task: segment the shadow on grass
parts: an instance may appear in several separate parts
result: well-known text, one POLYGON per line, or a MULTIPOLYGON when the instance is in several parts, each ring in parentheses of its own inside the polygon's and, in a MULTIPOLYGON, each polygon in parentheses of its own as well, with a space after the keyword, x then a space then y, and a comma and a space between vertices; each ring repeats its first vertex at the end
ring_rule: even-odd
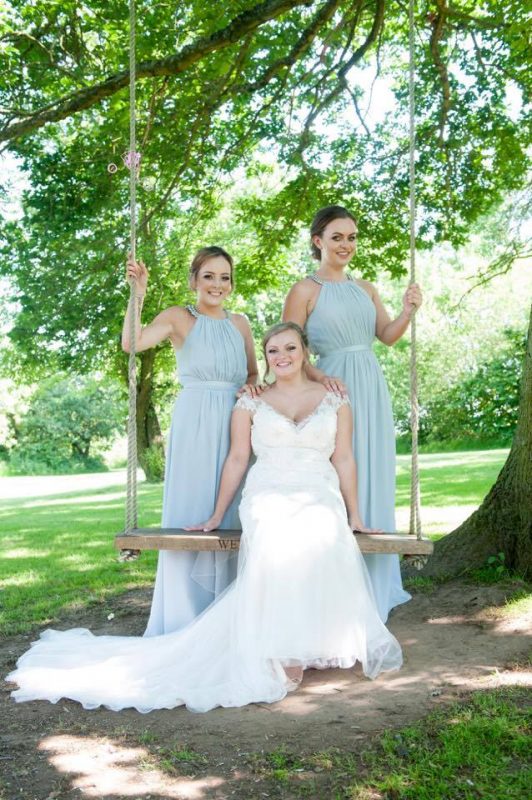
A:
MULTIPOLYGON (((38 505, 47 505, 63 502, 76 502, 81 501, 85 498, 103 498, 111 496, 118 496, 123 497, 125 502, 125 487, 122 489, 115 485, 96 490, 92 488, 80 491, 78 490, 55 494, 43 497, 38 495, 34 496, 29 495, 23 498, 9 499, 4 499, 0 500, 0 510, 6 508, 20 509, 25 508, 27 503, 38 505)), ((144 496, 148 498, 162 498, 162 494, 163 488, 162 484, 153 484, 141 483, 138 487, 138 493, 139 497, 144 496)))
MULTIPOLYGON (((157 554, 145 553, 138 561, 128 564, 119 564, 114 546, 114 536, 123 529, 124 519, 123 505, 116 501, 116 488, 110 487, 96 493, 92 490, 53 497, 53 506, 49 498, 43 498, 41 503, 26 500, 3 501, 0 507, 3 531, 0 555, 2 602, 0 617, 0 631, 4 634, 25 632, 39 626, 50 624, 67 610, 86 608, 135 587, 145 587, 153 584, 157 554)), ((162 496, 162 486, 139 486, 140 523, 144 526, 159 525, 162 496)))
MULTIPOLYGON (((478 505, 494 483, 507 457, 507 451, 500 450, 443 455, 439 454, 421 456, 420 461, 420 477, 422 501, 424 505, 440 507, 462 505, 478 505)), ((397 506, 409 506, 410 472, 407 460, 403 456, 399 461, 396 498, 397 506)))
MULTIPOLYGON (((230 796, 240 800, 257 800, 266 796, 282 800, 374 800, 386 798, 400 800, 478 800, 490 797, 499 800, 523 800, 530 785, 527 696, 522 687, 476 691, 462 701, 438 710, 409 726, 393 726, 381 735, 362 738, 346 731, 341 742, 324 729, 325 749, 311 750, 303 737, 275 735, 275 718, 261 721, 261 732, 267 731, 265 747, 249 746, 234 729, 229 743, 217 743, 207 731, 220 725, 205 718, 204 733, 197 728, 192 738, 185 729, 176 734, 161 717, 145 721, 125 716, 120 726, 108 722, 105 716, 93 717, 90 731, 71 717, 23 746, 27 758, 32 748, 32 764, 41 756, 41 784, 50 795, 60 785, 63 792, 76 792, 90 786, 90 796, 119 800, 134 789, 135 800, 169 800, 178 796, 207 800, 230 796)), ((28 779, 17 758, 13 773, 22 792, 28 779)), ((250 712, 255 718, 262 710, 250 706, 250 712)))

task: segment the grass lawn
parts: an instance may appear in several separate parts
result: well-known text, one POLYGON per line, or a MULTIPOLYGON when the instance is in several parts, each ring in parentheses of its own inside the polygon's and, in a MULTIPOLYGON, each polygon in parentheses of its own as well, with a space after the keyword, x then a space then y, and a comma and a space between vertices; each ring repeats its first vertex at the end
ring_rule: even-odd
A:
MULTIPOLYGON (((118 564, 112 538, 123 527, 123 472, 104 476, 76 476, 41 478, 0 478, 0 525, 1 534, 0 567, 0 590, 2 594, 0 617, 0 634, 21 633, 50 623, 65 612, 110 600, 119 593, 135 587, 153 585, 157 553, 144 553, 138 561, 127 564, 118 564)), ((505 449, 448 454, 433 454, 420 456, 425 530, 432 535, 440 535, 452 529, 478 505, 494 481, 507 455, 505 449)), ((162 485, 139 484, 139 526, 159 525, 162 485)), ((408 505, 408 456, 398 458, 398 527, 402 529, 407 526, 405 510, 408 505)))
POLYGON ((265 755, 251 754, 250 769, 261 778, 261 788, 272 792, 263 796, 336 800, 483 800, 522 800, 528 796, 532 779, 530 764, 529 735, 531 716, 527 690, 521 686, 473 693, 467 702, 436 711, 418 723, 402 729, 388 732, 375 740, 371 747, 361 752, 331 750, 302 757, 283 748, 265 755))
MULTIPOLYGON (((421 516, 424 534, 437 538, 454 529, 476 509, 495 481, 508 455, 508 449, 432 454, 424 454, 419 457, 421 484, 421 516)), ((397 515, 397 529, 404 531, 408 530, 410 495, 410 457, 402 455, 397 457, 397 489, 396 493, 397 515)))

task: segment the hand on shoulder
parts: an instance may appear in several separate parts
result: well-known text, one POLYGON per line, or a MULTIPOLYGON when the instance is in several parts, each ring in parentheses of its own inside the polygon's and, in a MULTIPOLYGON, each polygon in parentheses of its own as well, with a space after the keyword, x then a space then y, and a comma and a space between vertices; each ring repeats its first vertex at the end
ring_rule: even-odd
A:
POLYGON ((331 376, 325 375, 318 382, 324 386, 328 392, 334 393, 343 397, 348 396, 348 392, 347 388, 345 384, 341 379, 331 376))
POLYGON ((256 384, 246 383, 237 391, 236 396, 238 399, 245 395, 251 398, 258 398, 263 392, 267 387, 261 384, 256 384))

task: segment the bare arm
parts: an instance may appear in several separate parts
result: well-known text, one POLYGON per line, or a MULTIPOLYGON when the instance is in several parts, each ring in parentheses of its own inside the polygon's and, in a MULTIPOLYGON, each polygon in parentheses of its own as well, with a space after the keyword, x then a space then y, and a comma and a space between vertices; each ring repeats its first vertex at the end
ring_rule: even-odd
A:
POLYGON ((354 529, 363 530, 363 525, 359 515, 357 493, 357 472, 352 450, 352 440, 353 422, 351 410, 348 405, 344 405, 339 408, 337 415, 337 422, 336 445, 331 461, 339 477, 340 489, 345 502, 350 526, 354 529))
POLYGON ((369 283, 365 281, 361 283, 363 287, 370 295, 375 306, 377 315, 376 320, 376 335, 379 340, 388 345, 392 345, 403 336, 409 325, 413 312, 421 305, 422 299, 421 293, 418 284, 413 284, 407 288, 403 298, 403 310, 396 319, 392 320, 384 306, 376 288, 369 283))
MULTIPOLYGON (((135 345, 136 352, 140 352, 150 348, 169 338, 178 338, 176 335, 176 308, 167 309, 156 316, 152 322, 143 328, 141 325, 141 319, 142 299, 136 298, 135 311, 135 332, 136 336, 135 345)), ((125 352, 130 352, 129 318, 130 312, 130 307, 128 306, 122 333, 122 347, 125 352)))
POLYGON ((257 383, 258 375, 258 368, 252 332, 248 321, 244 314, 232 314, 233 322, 240 332, 244 340, 247 363, 247 375, 246 384, 253 386, 257 383))
POLYGON ((331 458, 332 463, 338 474, 341 492, 346 506, 349 524, 352 530, 364 532, 375 532, 375 530, 366 527, 360 517, 358 502, 357 469, 352 450, 352 443, 353 421, 351 409, 348 405, 344 405, 339 408, 338 413, 337 429, 335 450, 331 458))
POLYGON ((303 280, 293 286, 290 290, 285 300, 282 317, 282 322, 294 322, 304 329, 310 314, 313 309, 317 286, 314 282, 303 280))
MULTIPOLYGON (((127 269, 127 279, 133 283, 135 300, 134 306, 135 322, 135 351, 140 352, 153 347, 168 338, 172 339, 175 344, 186 335, 185 329, 188 324, 192 324, 185 317, 186 312, 178 307, 167 309, 156 316, 152 322, 143 328, 141 322, 142 307, 147 288, 148 272, 143 262, 135 262, 128 258, 127 269)), ((122 331, 122 347, 125 352, 129 352, 131 347, 130 334, 130 320, 131 308, 129 303, 128 305, 122 331)))
POLYGON ((225 461, 222 473, 219 492, 214 512, 206 522, 185 528, 189 530, 201 530, 205 532, 217 529, 242 480, 248 465, 251 451, 251 414, 247 409, 235 408, 232 415, 231 426, 231 444, 230 451, 225 461))

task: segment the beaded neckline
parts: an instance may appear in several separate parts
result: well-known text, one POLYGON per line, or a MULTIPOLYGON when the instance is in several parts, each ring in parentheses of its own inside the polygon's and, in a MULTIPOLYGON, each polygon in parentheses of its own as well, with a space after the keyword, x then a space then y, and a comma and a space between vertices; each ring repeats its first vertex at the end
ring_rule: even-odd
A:
POLYGON ((204 317, 213 321, 220 322, 228 321, 229 317, 228 313, 224 308, 225 318, 217 318, 211 317, 198 311, 197 307, 189 303, 186 307, 190 314, 197 319, 204 317))
POLYGON ((319 277, 315 274, 307 276, 313 281, 322 286, 332 284, 337 284, 354 283, 352 276, 348 273, 346 273, 345 280, 340 281, 328 280, 323 279, 319 277))

